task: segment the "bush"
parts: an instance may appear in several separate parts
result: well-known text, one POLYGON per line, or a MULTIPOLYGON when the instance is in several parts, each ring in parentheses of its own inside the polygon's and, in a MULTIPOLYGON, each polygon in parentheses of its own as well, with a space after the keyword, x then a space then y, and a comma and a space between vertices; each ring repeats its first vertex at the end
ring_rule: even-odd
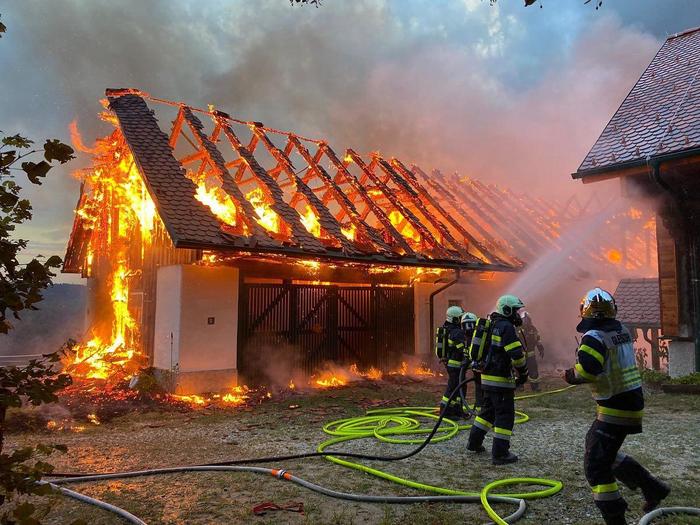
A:
POLYGON ((688 375, 670 379, 670 384, 675 384, 700 385, 700 372, 696 372, 688 375))
POLYGON ((654 385, 658 385, 670 382, 670 377, 666 374, 662 372, 656 370, 650 369, 643 369, 641 372, 641 377, 644 383, 654 385))

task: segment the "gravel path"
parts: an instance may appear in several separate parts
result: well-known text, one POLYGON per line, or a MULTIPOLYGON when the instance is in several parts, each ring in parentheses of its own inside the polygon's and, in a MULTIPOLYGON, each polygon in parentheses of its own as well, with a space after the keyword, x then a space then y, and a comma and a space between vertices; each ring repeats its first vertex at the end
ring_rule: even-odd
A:
MULTIPOLYGON (((425 404, 437 398, 442 385, 434 381, 363 384, 336 390, 295 395, 292 399, 274 400, 255 408, 175 413, 135 414, 89 428, 84 433, 53 433, 51 439, 68 444, 69 454, 54 459, 58 470, 107 471, 211 462, 229 459, 310 451, 327 436, 320 430, 325 421, 362 414, 367 407, 391 402, 397 405, 425 404)), ((485 523, 485 514, 478 505, 443 505, 399 506, 356 504, 328 499, 284 482, 248 474, 186 474, 77 486, 80 491, 124 507, 153 524, 258 523, 449 523, 485 523), (250 508, 263 501, 304 502, 306 515, 272 513, 263 517, 253 517, 250 508)), ((529 414, 532 420, 516 426, 512 447, 522 460, 516 465, 493 467, 486 456, 466 453, 467 431, 448 441, 432 445, 416 456, 398 463, 369 462, 365 464, 405 477, 440 486, 475 491, 491 480, 507 477, 543 477, 563 480, 565 489, 555 497, 530 502, 522 525, 551 523, 592 524, 600 522, 582 471, 583 440, 595 408, 585 387, 562 394, 518 402, 518 408, 529 414)), ((629 437, 623 448, 674 486, 669 504, 700 506, 700 397, 649 394, 644 434, 629 437)), ((338 489, 370 494, 414 494, 418 492, 318 459, 279 464, 310 480, 338 489)), ((119 523, 109 515, 57 497, 45 523, 68 523, 79 516, 92 524, 119 523)), ((389 445, 368 438, 339 445, 343 450, 392 455, 406 451, 410 445, 389 445)), ((10 435, 9 446, 47 440, 47 434, 26 433, 10 435)), ((641 496, 625 491, 631 509, 629 520, 640 518, 641 496)), ((544 389, 562 386, 555 378, 546 382, 544 389)), ((677 519, 665 523, 693 523, 677 519)))

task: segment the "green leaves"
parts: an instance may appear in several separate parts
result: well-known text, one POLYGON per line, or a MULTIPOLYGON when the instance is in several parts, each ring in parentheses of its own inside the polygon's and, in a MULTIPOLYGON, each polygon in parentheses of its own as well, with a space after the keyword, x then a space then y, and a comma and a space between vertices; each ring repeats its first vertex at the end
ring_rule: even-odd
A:
POLYGON ((30 162, 23 162, 21 166, 27 175, 28 179, 34 184, 40 185, 41 183, 40 178, 45 177, 48 172, 51 168, 51 166, 47 161, 42 161, 38 163, 30 162))
POLYGON ((2 141, 1 141, 3 145, 15 147, 21 149, 30 147, 31 144, 33 144, 33 141, 18 134, 11 136, 7 137, 3 137, 2 141))
POLYGON ((47 162, 51 162, 52 160, 56 160, 63 164, 75 158, 73 148, 61 142, 57 139, 53 139, 51 140, 47 140, 44 145, 44 156, 47 162))

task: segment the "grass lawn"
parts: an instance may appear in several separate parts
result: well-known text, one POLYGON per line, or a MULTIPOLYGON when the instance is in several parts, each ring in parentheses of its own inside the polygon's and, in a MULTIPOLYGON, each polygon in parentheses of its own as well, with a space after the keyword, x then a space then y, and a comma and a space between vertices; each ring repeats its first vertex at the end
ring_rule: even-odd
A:
MULTIPOLYGON (((44 441, 65 443, 69 453, 53 458, 58 471, 98 472, 175 466, 310 451, 326 437, 321 428, 326 421, 362 414, 373 406, 433 405, 442 393, 442 383, 434 378, 418 382, 405 379, 356 383, 343 388, 305 392, 270 400, 255 407, 182 411, 135 412, 97 426, 89 424, 84 432, 18 432, 8 436, 8 447, 44 441)), ((125 508, 151 524, 266 523, 310 523, 341 524, 364 523, 397 524, 483 523, 489 520, 479 504, 430 504, 409 506, 354 503, 327 498, 284 481, 248 473, 192 473, 74 485, 70 488, 125 508), (280 504, 304 502, 305 513, 271 512, 261 517, 253 516, 251 508, 267 500, 280 504)), ((585 386, 564 393, 519 401, 516 407, 529 415, 531 420, 516 427, 511 447, 522 459, 515 465, 492 467, 487 455, 476 456, 466 453, 467 432, 461 432, 449 441, 434 444, 408 460, 390 463, 364 462, 369 465, 415 481, 476 492, 489 481, 506 477, 543 477, 561 480, 564 484, 562 492, 550 498, 528 502, 528 511, 519 524, 596 524, 601 522, 582 472, 583 440, 594 413, 594 404, 585 386)), ((648 393, 644 434, 629 437, 623 449, 670 483, 674 489, 666 504, 700 507, 700 396, 648 393)), ((318 458, 266 466, 289 469, 302 478, 339 490, 369 494, 417 495, 422 493, 318 458)), ((62 524, 81 517, 89 524, 113 524, 121 521, 106 512, 57 496, 44 522, 62 524)), ((387 445, 368 438, 341 445, 344 450, 396 454, 405 452, 411 445, 387 445)), ((634 523, 640 518, 641 494, 623 489, 630 506, 628 521, 634 523)), ((558 378, 543 381, 544 391, 564 386, 558 378)), ((696 523, 700 521, 676 517, 654 523, 696 523)), ((503 514, 509 514, 513 507, 502 505, 495 507, 503 514)))

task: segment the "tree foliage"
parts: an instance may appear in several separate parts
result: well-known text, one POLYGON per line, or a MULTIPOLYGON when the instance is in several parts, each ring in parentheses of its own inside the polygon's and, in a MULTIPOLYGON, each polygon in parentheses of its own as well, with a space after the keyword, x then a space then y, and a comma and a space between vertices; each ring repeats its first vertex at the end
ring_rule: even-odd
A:
POLYGON ((56 163, 63 164, 74 158, 72 148, 56 139, 46 140, 42 148, 33 148, 34 142, 19 134, 7 135, 0 132, 0 333, 7 333, 12 326, 8 319, 9 314, 18 319, 21 311, 27 309, 36 309, 35 304, 42 300, 41 291, 51 284, 51 278, 55 275, 52 270, 60 266, 62 260, 56 255, 41 261, 36 257, 24 265, 19 263, 18 256, 27 246, 28 240, 13 237, 16 227, 32 218, 32 208, 28 199, 22 197, 21 193, 22 189, 15 178, 17 174, 23 173, 31 184, 39 185, 56 163), (43 159, 34 158, 43 152, 43 159))
POLYGON ((22 497, 28 495, 47 495, 51 490, 49 485, 39 483, 43 476, 51 473, 54 467, 46 461, 47 457, 57 451, 66 452, 65 446, 56 444, 43 444, 18 448, 8 453, 3 452, 6 415, 8 409, 28 403, 36 406, 58 401, 57 392, 73 383, 71 377, 56 370, 53 366, 60 362, 61 353, 46 354, 40 359, 31 360, 26 366, 0 367, 0 509, 0 524, 34 525, 40 523, 34 516, 36 507, 22 497))
MULTIPOLYGON (((31 184, 39 185, 56 163, 63 164, 74 158, 72 148, 56 139, 46 140, 42 147, 34 147, 34 141, 19 134, 9 135, 0 131, 0 334, 5 334, 13 327, 7 319, 8 312, 18 319, 21 310, 34 309, 42 297, 41 292, 49 286, 54 275, 52 270, 60 266, 61 260, 58 256, 34 258, 26 264, 20 264, 18 257, 27 246, 28 241, 14 237, 16 227, 32 219, 32 208, 29 200, 23 197, 16 176, 23 174, 31 184)), ((35 516, 36 506, 25 498, 30 495, 44 495, 51 491, 50 485, 40 483, 41 477, 53 471, 53 466, 45 460, 55 451, 65 451, 65 446, 44 444, 17 448, 7 454, 3 452, 7 410, 28 403, 36 406, 57 401, 57 392, 71 384, 71 377, 53 368, 61 360, 58 352, 31 361, 25 366, 0 367, 0 523, 4 525, 36 525, 40 522, 35 516)), ((6 31, 6 26, 0 22, 0 38, 6 31)))

